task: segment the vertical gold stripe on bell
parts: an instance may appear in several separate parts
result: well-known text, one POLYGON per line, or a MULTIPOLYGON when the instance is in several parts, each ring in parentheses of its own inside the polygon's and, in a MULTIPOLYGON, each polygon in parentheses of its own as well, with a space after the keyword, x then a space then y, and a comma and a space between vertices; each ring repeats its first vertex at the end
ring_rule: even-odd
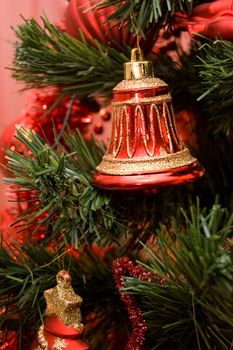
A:
POLYGON ((112 132, 114 140, 113 144, 113 148, 112 153, 113 157, 116 157, 118 154, 120 150, 122 144, 123 138, 123 109, 122 107, 116 108, 118 107, 113 107, 113 117, 112 126, 113 130, 112 132))
POLYGON ((176 152, 175 151, 174 146, 172 140, 172 139, 170 131, 171 127, 170 120, 170 113, 166 102, 164 102, 163 106, 165 119, 166 123, 166 130, 168 135, 169 145, 170 153, 176 152))
POLYGON ((153 103, 150 107, 149 121, 149 125, 150 135, 152 142, 152 151, 150 152, 148 148, 148 155, 150 156, 154 156, 155 153, 156 143, 155 128, 153 114, 153 103))
POLYGON ((146 129, 144 113, 142 107, 139 105, 137 105, 136 110, 139 110, 140 112, 140 118, 141 128, 139 125, 139 129, 140 129, 142 134, 143 144, 147 153, 149 152, 147 152, 148 150, 146 136, 146 129))
MULTIPOLYGON (((171 136, 169 130, 169 125, 167 117, 167 104, 165 103, 163 103, 163 113, 162 111, 163 118, 165 125, 167 135, 169 144, 169 153, 173 153, 174 152, 174 148, 172 143, 171 136)), ((165 137, 164 140, 165 142, 165 137)))
MULTIPOLYGON (((155 152, 156 141, 155 138, 155 132, 153 120, 153 115, 152 106, 150 107, 149 122, 149 129, 147 132, 146 128, 146 124, 145 115, 141 106, 139 104, 136 108, 136 115, 138 109, 140 112, 140 117, 142 134, 143 142, 146 152, 148 155, 149 156, 153 156, 155 152), (152 151, 149 150, 148 142, 147 138, 149 135, 149 139, 152 140, 152 151)), ((146 106, 143 107, 146 108, 146 106)))
POLYGON ((179 149, 183 149, 183 146, 182 146, 178 137, 178 132, 176 126, 175 120, 175 116, 172 104, 169 104, 171 105, 167 106, 169 117, 171 128, 171 132, 173 136, 174 141, 179 149))
POLYGON ((136 136, 137 134, 138 122, 137 109, 136 107, 135 112, 134 121, 133 119, 134 124, 133 128, 130 127, 130 121, 131 117, 128 112, 127 110, 127 106, 124 106, 124 107, 126 111, 125 118, 126 116, 126 142, 127 154, 129 158, 132 158, 134 155, 136 151, 137 145, 138 140, 136 136), (132 129, 133 129, 133 144, 132 146, 130 141, 132 136, 130 132, 130 128, 132 133, 132 129))
POLYGON ((156 104, 153 104, 153 108, 156 112, 156 118, 158 123, 159 129, 159 133, 161 138, 163 142, 163 147, 166 152, 168 152, 168 150, 165 139, 163 133, 162 125, 161 120, 161 119, 163 116, 164 115, 160 116, 159 110, 156 104))

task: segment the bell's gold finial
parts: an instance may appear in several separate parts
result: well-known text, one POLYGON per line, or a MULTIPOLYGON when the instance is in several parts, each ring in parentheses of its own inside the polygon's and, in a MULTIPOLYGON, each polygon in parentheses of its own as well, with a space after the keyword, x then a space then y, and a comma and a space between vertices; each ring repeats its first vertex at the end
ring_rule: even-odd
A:
POLYGON ((147 78, 155 76, 154 75, 153 70, 153 66, 152 61, 145 60, 143 54, 142 50, 139 48, 133 48, 131 52, 131 61, 124 64, 124 68, 125 80, 135 80, 147 78))

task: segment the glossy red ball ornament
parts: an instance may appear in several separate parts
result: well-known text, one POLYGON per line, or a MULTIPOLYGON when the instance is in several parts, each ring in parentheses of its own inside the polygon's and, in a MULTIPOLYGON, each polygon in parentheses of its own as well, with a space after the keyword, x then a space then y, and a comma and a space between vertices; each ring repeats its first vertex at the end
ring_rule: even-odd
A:
POLYGON ((103 131, 103 124, 100 122, 99 122, 95 125, 94 130, 96 134, 101 134, 103 131))
POLYGON ((24 236, 22 233, 18 234, 17 231, 12 225, 17 219, 17 215, 19 214, 20 210, 16 204, 15 203, 11 204, 11 209, 9 204, 6 208, 1 208, 0 211, 0 231, 2 235, 2 237, 5 243, 10 246, 12 242, 16 241, 22 244, 25 243, 24 236), (16 216, 15 211, 19 211, 18 212, 16 216))
POLYGON ((71 0, 68 5, 62 25, 62 28, 69 34, 78 38, 80 38, 80 34, 79 30, 81 29, 86 39, 91 41, 96 38, 100 43, 107 45, 114 45, 114 41, 118 43, 125 43, 132 47, 135 43, 135 36, 131 33, 130 33, 123 27, 119 29, 118 27, 112 27, 107 21, 108 17, 113 13, 115 7, 108 7, 104 9, 99 10, 92 7, 96 3, 91 0, 71 0))
POLYGON ((40 90, 33 90, 31 94, 31 100, 25 108, 23 115, 14 120, 4 131, 0 138, 0 162, 5 165, 7 162, 6 157, 6 149, 10 148, 15 151, 21 153, 21 150, 16 143, 15 134, 16 126, 20 126, 28 129, 32 129, 39 135, 46 140, 48 144, 53 145, 56 138, 60 136, 67 126, 72 130, 79 129, 86 141, 90 139, 92 134, 102 141, 106 141, 110 134, 109 127, 110 123, 109 120, 111 116, 110 111, 110 107, 101 108, 97 102, 93 101, 82 101, 77 99, 74 101, 68 96, 63 98, 60 102, 53 107, 57 100, 58 96, 58 91, 55 89, 42 89, 40 90), (71 111, 67 119, 67 112, 71 105, 71 111))
POLYGON ((102 112, 104 113, 100 114, 101 118, 106 121, 110 120, 111 116, 112 115, 108 112, 102 112))

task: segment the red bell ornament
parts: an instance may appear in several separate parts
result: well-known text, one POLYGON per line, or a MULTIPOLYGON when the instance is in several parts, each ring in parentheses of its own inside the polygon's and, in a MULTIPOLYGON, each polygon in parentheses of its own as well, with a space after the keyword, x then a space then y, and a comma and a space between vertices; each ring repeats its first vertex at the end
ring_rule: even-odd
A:
POLYGON ((114 96, 112 104, 112 133, 108 149, 92 178, 92 184, 97 187, 109 190, 140 190, 157 189, 163 186, 183 184, 197 179, 203 175, 204 171, 202 167, 198 162, 181 143, 178 137, 175 125, 174 115, 171 100, 171 96, 168 90, 168 85, 163 81, 155 77, 153 73, 153 66, 151 61, 145 61, 140 49, 133 49, 130 62, 125 63, 125 79, 114 88, 113 92, 114 96))
POLYGON ((89 347, 85 341, 81 337, 83 327, 80 308, 83 299, 75 293, 71 285, 71 278, 68 272, 62 269, 57 275, 57 286, 44 292, 47 305, 46 312, 46 317, 43 325, 38 330, 36 339, 32 347, 32 350, 89 350, 89 347))

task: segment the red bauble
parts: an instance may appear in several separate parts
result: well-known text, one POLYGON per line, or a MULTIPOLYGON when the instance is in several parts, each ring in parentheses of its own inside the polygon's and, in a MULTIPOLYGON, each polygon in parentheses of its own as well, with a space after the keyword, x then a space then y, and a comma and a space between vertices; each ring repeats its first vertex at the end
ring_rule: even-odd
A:
POLYGON ((78 38, 80 37, 79 29, 81 29, 86 39, 92 41, 90 40, 96 39, 103 44, 107 45, 109 44, 114 45, 114 41, 118 43, 125 43, 130 46, 134 46, 135 42, 135 36, 131 33, 130 33, 123 27, 119 29, 118 27, 111 27, 111 24, 107 23, 107 18, 114 12, 114 7, 108 7, 104 9, 99 10, 96 8, 88 11, 94 4, 92 0, 71 0, 68 6, 66 11, 65 16, 63 23, 64 29, 67 33, 78 38))
MULTIPOLYGON (((0 210, 0 232, 2 233, 3 241, 3 245, 5 244, 9 246, 16 242, 22 244, 22 246, 26 242, 31 244, 35 243, 37 244, 44 239, 45 235, 45 227, 43 226, 37 227, 37 222, 36 218, 34 224, 28 228, 24 226, 22 231, 22 225, 26 224, 23 220, 19 222, 19 215, 26 210, 29 209, 32 204, 33 195, 29 191, 23 192, 17 192, 17 186, 13 192, 13 186, 8 186, 5 188, 4 197, 0 199, 4 202, 4 206, 0 210), (37 228, 36 232, 32 233, 36 226, 37 228)), ((39 221, 47 214, 45 212, 44 216, 40 216, 39 221)))
POLYGON ((15 210, 17 210, 20 212, 19 208, 17 207, 15 203, 14 204, 10 204, 13 210, 12 211, 8 204, 8 208, 1 208, 0 213, 0 231, 2 235, 3 241, 4 239, 3 246, 6 242, 7 245, 11 245, 12 242, 17 240, 19 242, 23 244, 25 241, 23 236, 22 233, 18 234, 15 228, 11 226, 17 219, 17 215, 15 214, 15 210))
POLYGON ((63 98, 57 105, 53 107, 58 97, 58 91, 55 89, 32 90, 32 100, 25 109, 23 115, 12 122, 5 130, 1 136, 0 141, 0 162, 5 165, 7 162, 5 158, 6 153, 5 150, 9 148, 18 152, 21 152, 20 148, 16 145, 15 135, 16 125, 21 126, 27 129, 32 129, 39 135, 45 139, 48 144, 53 145, 56 139, 64 128, 64 123, 69 108, 71 107, 71 112, 67 121, 67 124, 71 130, 79 129, 86 140, 88 141, 93 133, 100 141, 106 141, 110 132, 109 127, 111 123, 108 119, 110 115, 110 107, 100 108, 100 105, 94 101, 85 102, 77 99, 72 102, 69 96, 63 98))

